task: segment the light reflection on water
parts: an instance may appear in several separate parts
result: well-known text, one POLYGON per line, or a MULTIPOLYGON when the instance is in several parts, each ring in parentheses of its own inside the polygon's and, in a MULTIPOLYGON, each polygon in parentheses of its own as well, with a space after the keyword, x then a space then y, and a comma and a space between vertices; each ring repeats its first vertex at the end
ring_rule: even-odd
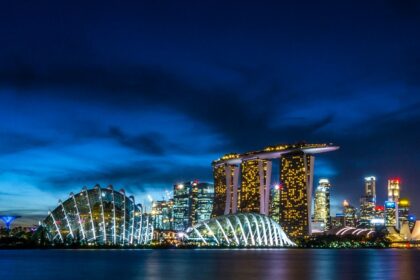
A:
POLYGON ((0 279, 35 279, 108 279, 119 280, 142 279, 171 279, 175 280, 196 279, 239 279, 243 280, 256 279, 350 279, 354 280, 361 279, 416 279, 420 272, 420 250, 375 249, 353 250, 264 249, 252 249, 250 250, 9 250, 0 250, 0 279))

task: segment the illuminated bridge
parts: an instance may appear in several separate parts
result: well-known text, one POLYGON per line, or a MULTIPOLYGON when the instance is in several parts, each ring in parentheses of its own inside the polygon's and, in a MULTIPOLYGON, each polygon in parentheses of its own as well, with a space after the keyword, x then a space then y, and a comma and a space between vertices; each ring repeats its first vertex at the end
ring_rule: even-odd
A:
POLYGON ((261 214, 245 213, 239 213, 237 214, 220 216, 197 224, 187 230, 185 238, 187 242, 198 244, 216 246, 231 246, 236 247, 241 246, 245 247, 250 246, 277 247, 296 246, 286 235, 280 226, 270 218, 261 214))
POLYGON ((308 236, 311 232, 310 216, 314 166, 314 154, 337 150, 340 147, 329 144, 314 144, 298 143, 296 144, 286 144, 274 146, 270 146, 258 151, 249 152, 242 154, 228 154, 212 162, 214 179, 215 197, 212 216, 215 217, 223 215, 248 212, 249 213, 258 213, 272 217, 276 222, 280 223, 285 232, 292 238, 308 236), (280 158, 280 185, 275 189, 271 187, 272 161, 280 158))
POLYGON ((68 199, 63 202, 60 199, 58 207, 49 212, 42 225, 45 230, 50 241, 60 243, 70 243, 79 242, 83 244, 118 245, 140 245, 147 244, 151 241, 153 234, 153 227, 149 216, 143 213, 142 204, 135 204, 134 196, 126 197, 124 190, 116 191, 110 186, 106 188, 102 188, 98 185, 91 189, 83 188, 82 192, 75 194, 71 193, 68 199))

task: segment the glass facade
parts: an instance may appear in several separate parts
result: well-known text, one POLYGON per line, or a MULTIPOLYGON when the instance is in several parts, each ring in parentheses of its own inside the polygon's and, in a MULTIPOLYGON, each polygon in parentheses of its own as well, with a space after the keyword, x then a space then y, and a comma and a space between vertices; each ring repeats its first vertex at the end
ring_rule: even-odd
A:
POLYGON ((123 191, 114 191, 112 187, 102 188, 98 185, 93 189, 84 188, 82 192, 75 194, 71 193, 69 198, 65 202, 59 201, 58 207, 49 213, 49 214, 42 223, 47 232, 49 238, 52 242, 67 243, 79 242, 83 244, 124 245, 149 244, 153 235, 153 229, 150 216, 144 214, 140 204, 135 205, 134 196, 127 197, 123 191))
POLYGON ((157 201, 153 202, 152 209, 153 225, 155 230, 172 230, 173 218, 173 200, 169 200, 167 201, 157 201))
POLYGON ((326 231, 331 228, 330 219, 330 189, 331 185, 328 179, 320 179, 318 186, 315 192, 314 205, 314 223, 320 223, 322 231, 326 231))
POLYGON ((344 222, 344 226, 349 227, 356 227, 357 225, 357 219, 356 208, 351 205, 345 200, 344 199, 343 206, 344 222))
POLYGON ((213 210, 214 188, 212 184, 208 183, 201 183, 197 181, 193 181, 189 182, 185 182, 174 186, 173 224, 173 230, 178 231, 184 231, 189 227, 198 222, 209 219, 213 210))
POLYGON ((390 227, 397 227, 398 213, 397 206, 396 202, 392 201, 386 201, 385 204, 385 226, 390 227))
POLYGON ((210 246, 230 246, 234 247, 243 246, 245 247, 250 246, 278 247, 289 246, 296 246, 287 236, 280 226, 267 216, 259 214, 247 213, 237 213, 239 214, 224 215, 199 223, 186 231, 185 240, 187 243, 200 244, 210 246))

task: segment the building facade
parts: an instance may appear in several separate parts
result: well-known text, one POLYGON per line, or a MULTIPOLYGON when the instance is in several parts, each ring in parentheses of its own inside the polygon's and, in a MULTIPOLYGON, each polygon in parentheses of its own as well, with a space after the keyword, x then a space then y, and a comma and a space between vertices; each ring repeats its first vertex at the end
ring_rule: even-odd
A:
POLYGON ((310 215, 311 209, 311 200, 313 176, 314 157, 301 152, 292 153, 281 156, 281 169, 280 174, 283 189, 282 189, 280 197, 280 221, 284 231, 293 238, 299 238, 309 236, 311 233, 311 219, 310 215))
POLYGON ((164 200, 160 201, 154 201, 152 205, 152 213, 154 229, 157 230, 167 231, 172 230, 173 226, 173 206, 174 204, 173 199, 171 199, 167 201, 164 200))
POLYGON ((314 222, 320 224, 320 231, 326 231, 331 228, 330 205, 330 189, 331 185, 328 179, 320 179, 318 185, 315 192, 314 205, 314 222))
POLYGON ((344 222, 344 226, 349 227, 356 227, 357 225, 357 217, 356 208, 349 204, 350 203, 346 200, 344 200, 343 205, 344 222))
POLYGON ((371 222, 375 217, 376 195, 376 180, 375 176, 365 177, 365 191, 364 195, 360 199, 360 215, 359 226, 363 228, 370 228, 373 226, 371 222))
POLYGON ((213 210, 214 188, 212 184, 208 183, 201 183, 197 181, 186 182, 174 185, 173 222, 173 230, 178 231, 184 231, 196 223, 210 218, 213 210))
POLYGON ((269 213, 269 206, 270 186, 271 178, 272 162, 267 160, 256 159, 252 160, 246 160, 241 163, 241 182, 239 211, 245 213, 258 213, 268 215, 269 213))
POLYGON ((397 227, 398 215, 397 207, 397 203, 394 201, 386 201, 385 204, 385 226, 390 227, 397 227))

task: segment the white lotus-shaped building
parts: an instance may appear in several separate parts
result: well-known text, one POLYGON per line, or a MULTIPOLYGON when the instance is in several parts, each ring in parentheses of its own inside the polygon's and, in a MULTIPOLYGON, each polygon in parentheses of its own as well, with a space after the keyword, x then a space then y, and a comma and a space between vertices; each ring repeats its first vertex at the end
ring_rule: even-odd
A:
POLYGON ((211 246, 257 247, 273 247, 296 246, 287 236, 279 224, 267 216, 253 213, 239 213, 235 214, 219 216, 197 224, 187 230, 184 237, 186 242, 211 246))
POLYGON ((106 188, 102 188, 98 185, 91 189, 83 188, 82 191, 76 194, 71 193, 69 198, 63 202, 60 199, 58 207, 51 211, 42 223, 43 227, 46 231, 47 236, 51 242, 67 244, 77 242, 84 244, 117 245, 143 245, 151 242, 153 234, 153 229, 150 216, 143 213, 141 204, 135 204, 134 196, 126 197, 124 190, 116 191, 110 186, 106 188))

